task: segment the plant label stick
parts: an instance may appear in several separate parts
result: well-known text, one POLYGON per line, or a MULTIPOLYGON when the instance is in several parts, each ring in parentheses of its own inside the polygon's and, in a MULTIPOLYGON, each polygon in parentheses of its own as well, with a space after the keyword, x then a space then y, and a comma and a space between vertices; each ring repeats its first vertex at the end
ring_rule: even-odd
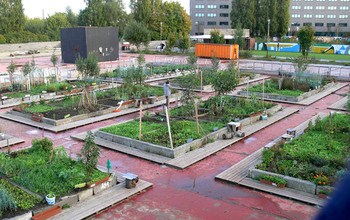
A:
POLYGON ((196 116, 197 130, 198 136, 199 134, 199 127, 198 114, 197 104, 195 101, 195 110, 196 116))

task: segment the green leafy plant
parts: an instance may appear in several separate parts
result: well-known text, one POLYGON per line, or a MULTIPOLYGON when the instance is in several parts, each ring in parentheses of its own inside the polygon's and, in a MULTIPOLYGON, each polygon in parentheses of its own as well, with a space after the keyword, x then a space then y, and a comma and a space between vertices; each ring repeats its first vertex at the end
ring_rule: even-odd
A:
POLYGON ((0 217, 2 216, 2 212, 11 212, 16 210, 17 208, 17 207, 16 203, 11 195, 4 189, 0 187, 0 217))
POLYGON ((260 177, 260 179, 264 179, 264 180, 278 184, 285 185, 287 183, 285 179, 284 181, 284 179, 277 176, 275 176, 262 174, 258 177, 260 177))
POLYGON ((95 144, 94 140, 94 136, 92 132, 88 130, 87 135, 84 141, 84 145, 82 149, 80 154, 78 154, 78 157, 82 160, 86 167, 86 175, 87 181, 89 181, 96 167, 98 162, 98 158, 100 153, 100 151, 99 147, 95 144))

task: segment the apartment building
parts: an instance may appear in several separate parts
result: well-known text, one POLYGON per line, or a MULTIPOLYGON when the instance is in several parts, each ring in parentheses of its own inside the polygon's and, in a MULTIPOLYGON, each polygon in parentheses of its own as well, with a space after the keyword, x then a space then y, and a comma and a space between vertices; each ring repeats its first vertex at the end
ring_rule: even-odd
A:
MULTIPOLYGON (((316 36, 341 36, 345 32, 350 32, 350 0, 290 0, 290 15, 291 17, 290 22, 289 35, 294 35, 298 31, 300 27, 310 25, 316 29, 316 36)), ((232 4, 232 0, 190 0, 190 11, 192 26, 191 35, 204 35, 204 29, 231 29, 231 24, 230 15, 232 4)))
POLYGON ((290 0, 290 14, 291 18, 290 23, 290 34, 294 35, 295 33, 300 27, 310 25, 316 29, 316 36, 341 36, 345 32, 350 32, 350 0, 290 0))
POLYGON ((232 4, 231 0, 190 0, 190 13, 192 24, 192 29, 190 35, 204 35, 204 29, 215 29, 213 28, 222 29, 231 29, 231 24, 230 15, 232 4))

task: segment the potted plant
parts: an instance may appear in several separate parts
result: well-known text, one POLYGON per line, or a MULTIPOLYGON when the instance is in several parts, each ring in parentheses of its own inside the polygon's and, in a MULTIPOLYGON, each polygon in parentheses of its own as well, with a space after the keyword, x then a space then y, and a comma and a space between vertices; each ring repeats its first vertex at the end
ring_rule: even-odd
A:
POLYGON ((54 205, 55 203, 55 194, 54 194, 51 192, 46 196, 46 200, 49 205, 54 205))
POLYGON ((327 199, 332 192, 332 190, 328 188, 324 188, 323 190, 320 190, 318 194, 319 198, 327 199))
POLYGON ((276 186, 282 188, 284 188, 285 187, 287 182, 283 179, 277 176, 276 176, 261 174, 260 177, 260 182, 271 185, 276 186))

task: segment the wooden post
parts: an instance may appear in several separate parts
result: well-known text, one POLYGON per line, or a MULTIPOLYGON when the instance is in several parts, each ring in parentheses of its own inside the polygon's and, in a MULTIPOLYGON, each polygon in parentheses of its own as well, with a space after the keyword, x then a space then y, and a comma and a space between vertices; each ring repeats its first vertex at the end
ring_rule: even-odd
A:
POLYGON ((167 122, 168 129, 170 142, 171 148, 172 150, 173 148, 172 136, 171 134, 170 123, 168 111, 168 109, 165 105, 165 109, 167 122))
POLYGON ((10 150, 9 139, 7 137, 6 141, 7 139, 7 148, 8 154, 10 154, 10 150))
POLYGON ((265 78, 263 78, 263 92, 262 103, 264 109, 264 90, 265 78))
POLYGON ((203 90, 203 71, 201 71, 201 95, 203 98, 203 92, 202 94, 203 90))
POLYGON ((195 101, 195 111, 196 117, 197 129, 197 133, 199 136, 199 127, 198 114, 197 104, 195 101))
POLYGON ((142 100, 140 100, 140 116, 139 131, 139 140, 141 140, 142 134, 142 100))

